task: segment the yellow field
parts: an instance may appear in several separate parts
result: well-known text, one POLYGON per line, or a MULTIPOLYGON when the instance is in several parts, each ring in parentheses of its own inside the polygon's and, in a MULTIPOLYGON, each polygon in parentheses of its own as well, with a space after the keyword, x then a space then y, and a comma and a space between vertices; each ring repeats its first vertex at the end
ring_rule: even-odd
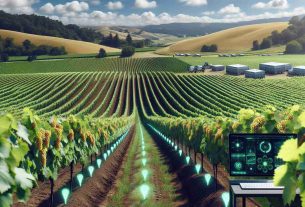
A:
POLYGON ((260 41, 264 38, 270 35, 272 31, 276 30, 281 31, 288 27, 288 23, 283 22, 279 22, 275 23, 259 24, 239 27, 233 28, 204 36, 196 38, 186 40, 178 42, 168 47, 158 50, 157 53, 162 54, 172 54, 176 52, 200 52, 201 48, 204 44, 210 45, 211 44, 218 44, 218 51, 223 53, 228 52, 243 52, 248 51, 252 48, 252 44, 255 39, 260 41))
POLYGON ((0 30, 0 36, 3 38, 10 37, 14 39, 14 43, 18 45, 21 45, 23 41, 27 39, 30 40, 33 44, 38 45, 43 45, 41 44, 47 45, 61 47, 59 46, 64 46, 68 54, 89 54, 98 53, 98 52, 100 48, 104 48, 107 52, 120 52, 120 50, 118 49, 100 45, 88 42, 73 40, 55 37, 36 35, 18 32, 6 30, 0 30))

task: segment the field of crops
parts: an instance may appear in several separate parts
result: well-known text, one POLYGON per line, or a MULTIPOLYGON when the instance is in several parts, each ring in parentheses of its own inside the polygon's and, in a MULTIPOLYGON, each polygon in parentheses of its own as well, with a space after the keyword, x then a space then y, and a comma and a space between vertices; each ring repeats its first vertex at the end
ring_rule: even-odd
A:
POLYGON ((16 62, 0 63, 0 74, 39 73, 69 72, 104 71, 118 71, 129 72, 160 71, 182 72, 186 71, 189 65, 182 61, 172 58, 164 57, 166 58, 129 58, 125 59, 123 58, 107 58, 103 59, 91 58, 64 59, 54 59, 40 60, 33 62, 23 62, 25 61, 16 62))
MULTIPOLYGON (((76 59, 56 61, 39 61, 31 63, 1 63, 0 90, 0 110, 3 114, 0 123, 1 146, 7 146, 8 151, 1 151, 0 163, 5 163, 5 189, 0 196, 0 206, 11 206, 14 197, 25 199, 33 185, 31 180, 39 180, 39 185, 32 191, 33 195, 28 202, 32 206, 48 205, 49 191, 48 186, 52 187, 55 206, 67 202, 67 206, 90 205, 130 206, 134 204, 145 205, 155 201, 157 206, 165 206, 169 202, 174 206, 179 205, 175 199, 177 190, 170 180, 176 178, 166 167, 166 163, 178 163, 172 160, 164 161, 162 157, 167 156, 170 148, 177 155, 184 156, 186 161, 181 164, 192 168, 193 173, 201 178, 211 175, 217 189, 209 188, 204 196, 194 199, 194 187, 181 182, 186 190, 189 204, 199 203, 206 206, 227 207, 226 200, 228 188, 228 174, 226 168, 228 160, 227 149, 228 134, 232 132, 261 132, 278 133, 293 132, 305 136, 305 114, 304 105, 305 78, 257 80, 226 76, 192 75, 176 74, 184 71, 188 65, 174 58, 123 59, 109 58, 104 60, 92 59, 76 59), (101 179, 106 179, 106 183, 117 179, 119 187, 110 189, 111 183, 101 188, 101 179), (80 174, 86 177, 83 188, 78 178, 80 174), (65 199, 59 199, 61 191, 69 192, 65 199), (114 191, 114 197, 108 198, 106 193, 110 190, 114 191), (147 201, 143 204, 139 195, 134 192, 140 192, 147 201), (122 161, 126 168, 125 173, 119 171, 122 161), (159 155, 158 148, 165 149, 165 155, 159 155), (111 174, 121 174, 121 180, 111 174), (149 188, 154 188, 150 193, 144 194, 149 188), (21 181, 20 176, 29 178, 21 181), (221 176, 217 178, 218 168, 221 176), (10 137, 9 141, 1 137, 10 137)), ((249 204, 253 205, 254 201, 248 200, 249 204)))

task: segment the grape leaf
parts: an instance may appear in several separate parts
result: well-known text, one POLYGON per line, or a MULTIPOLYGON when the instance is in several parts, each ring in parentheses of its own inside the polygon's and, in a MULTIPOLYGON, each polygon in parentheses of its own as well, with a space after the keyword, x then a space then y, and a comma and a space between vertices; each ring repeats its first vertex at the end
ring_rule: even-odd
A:
POLYGON ((291 170, 288 166, 288 164, 284 164, 286 165, 282 165, 275 170, 275 173, 273 181, 275 186, 284 186, 285 188, 283 194, 284 203, 286 204, 290 204, 294 199, 296 194, 297 184, 297 180, 294 171, 291 170))
POLYGON ((0 137, 0 158, 5 158, 9 157, 9 153, 10 153, 11 146, 9 142, 6 138, 0 137))
POLYGON ((17 185, 19 185, 22 189, 26 189, 34 187, 33 186, 33 182, 35 182, 35 178, 30 174, 25 171, 24 169, 20 168, 16 168, 14 169, 16 176, 15 174, 15 178, 17 185))
POLYGON ((9 170, 5 162, 3 161, 1 162, 0 163, 0 193, 2 194, 11 188, 11 186, 14 182, 14 181, 10 174, 9 175, 9 170))
POLYGON ((297 140, 298 139, 291 139, 284 142, 284 143, 281 147, 277 157, 282 159, 283 161, 287 162, 291 162, 298 161, 299 155, 297 140))

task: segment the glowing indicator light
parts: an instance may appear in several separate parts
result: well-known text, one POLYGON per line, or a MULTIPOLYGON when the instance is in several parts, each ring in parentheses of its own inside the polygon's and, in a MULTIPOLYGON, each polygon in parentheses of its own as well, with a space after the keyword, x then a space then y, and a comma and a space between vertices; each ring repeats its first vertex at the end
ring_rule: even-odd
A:
POLYGON ((146 166, 147 160, 146 158, 143 158, 142 161, 143 166, 146 166))
POLYGON ((108 156, 109 156, 111 152, 109 151, 111 150, 107 150, 107 152, 108 156))
POLYGON ((175 149, 176 152, 178 150, 178 146, 176 144, 175 149))
POLYGON ((101 166, 102 160, 101 159, 97 159, 97 162, 96 160, 98 168, 102 167, 101 166))
POLYGON ((222 200, 224 204, 224 207, 229 207, 230 197, 230 196, 229 192, 223 192, 221 196, 222 200))
POLYGON ((68 188, 63 188, 65 189, 62 189, 61 193, 64 200, 64 204, 67 204, 68 199, 70 192, 68 188))
POLYGON ((146 184, 144 184, 140 186, 140 191, 142 195, 143 199, 143 200, 147 199, 147 198, 149 191, 149 186, 146 184))
POLYGON ((182 156, 182 150, 179 150, 179 156, 182 156))
POLYGON ((107 158, 107 153, 103 153, 104 160, 108 159, 107 158))
POLYGON ((93 166, 89 166, 88 169, 90 176, 91 177, 92 177, 94 169, 94 167, 93 166))
POLYGON ((141 173, 143 177, 144 181, 146 181, 148 176, 148 170, 147 169, 143 169, 141 172, 141 173))
POLYGON ((264 165, 265 167, 269 165, 268 164, 265 160, 263 163, 263 167, 264 165))
POLYGON ((186 158, 186 162, 188 165, 190 161, 190 157, 188 155, 186 158))
POLYGON ((209 185, 212 177, 211 175, 207 173, 207 174, 204 175, 204 176, 207 186, 209 185))
POLYGON ((199 174, 201 169, 201 165, 200 164, 196 164, 195 167, 197 174, 199 174))
POLYGON ((78 174, 77 176, 77 180, 80 187, 82 184, 83 178, 84 178, 83 174, 78 174))

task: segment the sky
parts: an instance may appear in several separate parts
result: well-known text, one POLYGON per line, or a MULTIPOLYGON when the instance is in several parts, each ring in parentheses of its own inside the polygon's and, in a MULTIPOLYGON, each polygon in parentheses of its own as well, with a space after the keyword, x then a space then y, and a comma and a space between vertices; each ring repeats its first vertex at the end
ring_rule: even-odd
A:
POLYGON ((226 0, 73 0, 56 0, 52 1, 48 0, 0 0, 0 9, 10 13, 21 14, 35 14, 47 16, 53 19, 62 21, 65 24, 77 24, 81 26, 138 26, 163 24, 167 23, 180 22, 184 23, 191 22, 211 23, 216 22, 234 22, 273 18, 288 17, 305 14, 305 0, 234 0, 230 1, 226 0))

